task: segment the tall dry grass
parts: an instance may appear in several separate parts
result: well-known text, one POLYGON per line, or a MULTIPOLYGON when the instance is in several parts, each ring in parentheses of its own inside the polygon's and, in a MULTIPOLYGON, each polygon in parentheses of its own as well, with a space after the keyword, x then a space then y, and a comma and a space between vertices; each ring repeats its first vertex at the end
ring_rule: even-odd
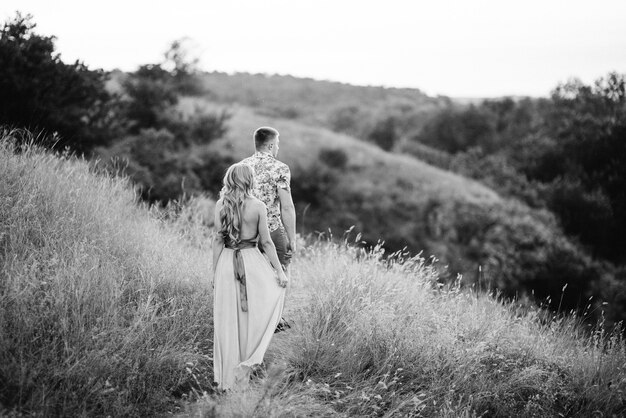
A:
POLYGON ((380 248, 367 253, 346 245, 318 242, 306 249, 293 265, 293 285, 288 301, 288 315, 296 324, 288 333, 276 337, 269 354, 268 376, 247 388, 219 397, 208 397, 187 412, 193 416, 219 415, 260 416, 359 416, 488 417, 623 416, 626 412, 626 352, 621 332, 606 333, 600 326, 591 332, 584 331, 579 320, 571 315, 548 317, 539 309, 504 301, 496 296, 438 284, 435 270, 430 263, 419 257, 391 262, 383 257, 380 248))
POLYGON ((151 214, 137 202, 136 194, 125 180, 95 173, 94 167, 81 159, 50 154, 32 145, 16 148, 10 134, 5 134, 0 143, 0 403, 5 409, 51 416, 100 415, 151 415, 157 411, 176 410, 175 397, 210 386, 210 349, 212 334, 212 293, 209 274, 210 262, 206 252, 191 245, 154 209, 151 214))
POLYGON ((383 257, 380 247, 367 252, 349 245, 317 240, 305 247, 294 261, 286 314, 295 324, 288 332, 277 334, 267 354, 267 376, 256 379, 246 388, 220 395, 211 393, 211 295, 208 231, 203 225, 211 208, 210 199, 198 199, 186 206, 159 210, 142 207, 126 181, 95 173, 93 167, 79 159, 51 155, 32 146, 17 150, 7 137, 0 144, 0 400, 6 412, 59 416, 149 416, 179 411, 192 416, 562 416, 619 416, 625 414, 626 352, 621 332, 584 331, 576 318, 566 315, 548 319, 540 310, 502 301, 496 296, 438 284, 436 270, 422 258, 383 257), (198 403, 182 402, 207 391, 198 403))

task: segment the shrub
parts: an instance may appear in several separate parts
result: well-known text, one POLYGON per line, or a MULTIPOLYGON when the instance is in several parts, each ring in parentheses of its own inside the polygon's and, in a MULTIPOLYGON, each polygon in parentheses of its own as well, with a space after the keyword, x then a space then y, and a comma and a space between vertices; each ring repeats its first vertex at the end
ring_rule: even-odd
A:
POLYGON ((156 129, 165 127, 166 111, 178 102, 178 94, 172 82, 172 75, 158 64, 150 64, 142 66, 125 80, 123 86, 128 98, 126 106, 126 116, 131 123, 129 131, 133 133, 138 133, 143 129, 151 128, 156 129))
POLYGON ((358 136, 360 132, 360 122, 364 117, 360 108, 356 106, 349 106, 336 109, 329 117, 329 122, 331 129, 337 132, 345 133, 358 136))
POLYGON ((391 117, 388 117, 378 122, 377 122, 368 136, 368 139, 376 144, 385 151, 390 151, 394 146, 398 139, 398 135, 395 118, 391 117))
POLYGON ((179 112, 171 111, 165 119, 164 126, 176 136, 179 147, 189 147, 195 145, 207 145, 215 140, 224 136, 227 131, 226 125, 230 117, 229 113, 225 111, 217 113, 211 113, 197 107, 189 114, 184 114, 179 112))
POLYGON ((334 149, 326 148, 322 148, 319 153, 319 160, 331 168, 334 168, 340 170, 345 170, 348 160, 348 156, 346 152, 342 149, 338 148, 334 149))
POLYGON ((476 147, 491 151, 495 148, 496 133, 493 119, 485 109, 472 105, 468 108, 463 110, 449 109, 442 111, 426 124, 423 129, 414 139, 427 145, 443 150, 452 154, 476 147))
POLYGON ((221 187, 221 181, 226 170, 234 161, 232 157, 212 150, 205 145, 184 147, 173 134, 167 130, 146 129, 137 135, 128 137, 118 142, 110 148, 97 150, 108 171, 125 173, 138 186, 141 196, 145 201, 166 203, 170 200, 180 200, 186 195, 198 194, 208 192, 217 194, 221 187))

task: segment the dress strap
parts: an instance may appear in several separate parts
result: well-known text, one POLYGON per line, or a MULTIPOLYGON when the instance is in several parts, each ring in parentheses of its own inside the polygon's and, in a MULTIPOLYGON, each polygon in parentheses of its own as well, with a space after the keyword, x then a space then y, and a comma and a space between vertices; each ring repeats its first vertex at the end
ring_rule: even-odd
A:
POLYGON ((233 261, 233 265, 235 280, 239 282, 240 292, 240 302, 241 308, 243 312, 248 312, 247 294, 246 281, 245 268, 242 255, 239 247, 234 250, 233 261))
POLYGON ((253 248, 257 246, 258 241, 258 237, 248 239, 244 240, 240 240, 236 242, 234 242, 231 240, 227 240, 225 243, 225 247, 231 249, 235 250, 242 249, 253 248))
POLYGON ((248 312, 247 293, 245 267, 241 251, 243 249, 253 248, 257 246, 258 238, 256 237, 245 240, 241 240, 235 243, 229 242, 226 247, 234 250, 233 259, 233 267, 235 278, 235 280, 239 282, 240 292, 240 304, 243 312, 248 312))

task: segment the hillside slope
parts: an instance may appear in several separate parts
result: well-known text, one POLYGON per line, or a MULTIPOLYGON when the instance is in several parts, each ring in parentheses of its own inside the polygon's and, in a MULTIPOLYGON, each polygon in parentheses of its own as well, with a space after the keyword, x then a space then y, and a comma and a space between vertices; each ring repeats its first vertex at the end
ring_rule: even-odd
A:
POLYGON ((450 100, 443 97, 431 97, 417 89, 403 88, 387 88, 379 86, 357 86, 343 83, 282 75, 275 75, 240 73, 231 74, 213 72, 201 74, 200 78, 211 100, 226 103, 236 103, 247 106, 265 109, 265 112, 288 118, 301 118, 322 121, 321 115, 326 115, 351 106, 362 106, 374 111, 379 111, 386 107, 396 107, 407 106, 428 113, 450 104, 450 100))
MULTIPOLYGON (((386 250, 395 251, 406 248, 411 252, 434 256, 450 267, 446 275, 452 278, 461 272, 469 283, 480 265, 483 279, 511 295, 533 289, 540 298, 560 295, 560 289, 567 283, 572 293, 565 297, 589 297, 585 283, 586 277, 578 247, 566 238, 552 215, 546 211, 532 209, 517 201, 500 198, 494 191, 477 182, 427 164, 409 156, 386 152, 375 146, 351 137, 291 120, 260 115, 247 107, 226 106, 232 114, 226 136, 212 145, 215 152, 227 153, 239 161, 253 151, 252 133, 258 126, 271 125, 281 132, 280 158, 292 168, 292 186, 298 217, 298 229, 303 234, 331 229, 336 236, 353 226, 370 245, 383 238, 386 250), (343 166, 332 166, 324 155, 329 150, 338 150, 348 158, 343 166), (552 276, 563 278, 550 281, 552 276)), ((200 99, 187 99, 180 104, 186 113, 197 107, 216 112, 225 106, 200 99)))
POLYGON ((571 317, 546 322, 540 311, 502 304, 489 295, 464 292, 458 286, 438 287, 436 271, 419 257, 385 264, 378 249, 371 252, 319 240, 301 249, 293 263, 293 279, 285 313, 294 323, 292 330, 276 335, 267 356, 268 374, 253 381, 249 387, 222 395, 212 392, 212 292, 206 230, 199 221, 205 209, 169 213, 166 222, 163 213, 137 205, 136 195, 126 181, 97 174, 85 161, 64 158, 31 148, 16 149, 5 138, 0 144, 0 415, 85 416, 160 416, 179 412, 184 416, 292 416, 406 416, 410 414, 426 416, 588 416, 599 411, 608 416, 626 412, 624 401, 626 349, 619 333, 606 335, 601 329, 587 337, 571 317))
POLYGON ((4 416, 3 407, 42 416, 148 416, 173 406, 173 393, 184 393, 197 385, 187 363, 205 371, 204 383, 211 380, 207 353, 211 339, 211 291, 207 253, 186 244, 174 230, 137 204, 137 196, 126 180, 97 175, 86 161, 55 156, 34 148, 15 149, 7 138, 0 138, 0 415, 4 416))
POLYGON ((266 358, 267 376, 248 387, 219 397, 209 397, 189 409, 189 415, 280 417, 284 416, 433 417, 551 417, 560 416, 583 417, 598 413, 617 416, 626 412, 626 404, 617 385, 626 389, 623 342, 616 334, 606 340, 600 330, 591 337, 585 336, 572 316, 542 323, 543 312, 502 303, 491 295, 463 291, 457 286, 436 287, 437 274, 423 259, 415 258, 398 263, 381 263, 379 251, 364 253, 346 245, 316 242, 301 252, 293 267, 293 281, 287 299, 286 314, 295 326, 286 333, 276 334, 266 358))
POLYGON ((225 109, 232 114, 225 137, 215 142, 215 147, 227 149, 237 160, 245 158, 255 151, 252 134, 257 127, 267 125, 274 126, 280 131, 281 145, 279 158, 292 167, 307 169, 316 162, 319 152, 323 149, 340 149, 348 154, 347 169, 354 171, 365 171, 360 177, 367 183, 383 182, 388 181, 392 183, 402 178, 415 185, 416 188, 429 194, 439 194, 443 198, 454 198, 463 199, 476 203, 492 204, 502 200, 495 192, 479 183, 448 171, 442 170, 406 155, 385 152, 375 145, 323 128, 318 128, 286 119, 260 115, 253 110, 244 106, 236 105, 229 106, 197 99, 187 98, 180 105, 182 111, 187 112, 196 107, 204 108, 208 113, 225 109), (382 176, 377 176, 369 170, 378 170, 382 176))

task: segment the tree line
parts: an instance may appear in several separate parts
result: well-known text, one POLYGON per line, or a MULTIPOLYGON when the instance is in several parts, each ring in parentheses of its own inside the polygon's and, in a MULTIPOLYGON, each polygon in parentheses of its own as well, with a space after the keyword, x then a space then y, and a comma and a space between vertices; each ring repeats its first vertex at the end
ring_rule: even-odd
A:
MULTIPOLYGON (((589 86, 575 79, 554 88, 550 98, 514 100, 510 98, 486 101, 463 109, 450 109, 436 115, 412 140, 446 153, 434 163, 487 183, 504 195, 518 198, 533 207, 547 208, 557 215, 565 231, 584 245, 593 256, 621 264, 626 262, 626 145, 626 74, 611 73, 589 86)), ((421 154, 417 146, 413 152, 421 154)))
POLYGON ((0 34, 0 122, 6 129, 25 128, 36 134, 40 143, 54 150, 64 150, 103 160, 106 170, 121 171, 132 178, 139 187, 143 199, 152 202, 165 202, 189 194, 215 189, 222 172, 232 161, 229 157, 209 152, 207 145, 226 133, 227 112, 211 113, 198 109, 189 114, 180 113, 176 106, 182 96, 205 94, 196 74, 195 60, 187 54, 183 40, 174 41, 165 53, 163 62, 142 65, 135 72, 120 75, 121 88, 116 92, 106 86, 112 81, 112 74, 99 69, 92 70, 79 60, 68 65, 55 50, 55 37, 38 34, 32 16, 18 13, 13 19, 3 24, 0 34))

